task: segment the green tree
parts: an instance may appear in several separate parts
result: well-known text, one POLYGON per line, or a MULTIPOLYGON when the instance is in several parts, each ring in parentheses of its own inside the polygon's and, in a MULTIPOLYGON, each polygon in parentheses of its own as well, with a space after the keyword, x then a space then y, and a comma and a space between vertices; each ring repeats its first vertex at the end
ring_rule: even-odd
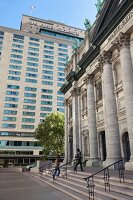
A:
POLYGON ((40 123, 36 129, 35 132, 35 138, 38 139, 40 145, 44 147, 44 153, 46 156, 49 155, 57 155, 59 152, 60 154, 64 153, 64 125, 65 121, 64 118, 64 114, 57 112, 56 113, 52 113, 46 116, 44 122, 40 123))

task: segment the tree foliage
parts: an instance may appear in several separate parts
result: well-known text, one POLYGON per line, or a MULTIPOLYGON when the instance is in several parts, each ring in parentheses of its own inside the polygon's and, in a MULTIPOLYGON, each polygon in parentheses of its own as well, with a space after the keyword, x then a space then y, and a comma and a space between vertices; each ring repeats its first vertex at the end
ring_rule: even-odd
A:
POLYGON ((40 145, 44 147, 44 153, 46 156, 49 155, 56 155, 59 153, 61 153, 61 155, 64 151, 64 122, 64 114, 57 112, 56 113, 52 113, 46 116, 44 122, 40 123, 36 129, 35 132, 35 138, 39 140, 40 145))

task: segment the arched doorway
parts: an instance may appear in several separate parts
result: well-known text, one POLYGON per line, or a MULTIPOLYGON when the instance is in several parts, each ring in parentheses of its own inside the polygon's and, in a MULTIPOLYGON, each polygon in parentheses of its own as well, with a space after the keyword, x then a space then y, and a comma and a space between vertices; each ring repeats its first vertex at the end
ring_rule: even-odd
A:
POLYGON ((128 132, 125 132, 122 137, 123 151, 124 157, 126 162, 128 162, 130 159, 130 155, 131 155, 130 151, 130 147, 129 138, 128 132))
POLYGON ((99 137, 99 145, 100 157, 101 161, 105 161, 106 159, 106 144, 105 131, 101 131, 103 132, 100 132, 99 137))

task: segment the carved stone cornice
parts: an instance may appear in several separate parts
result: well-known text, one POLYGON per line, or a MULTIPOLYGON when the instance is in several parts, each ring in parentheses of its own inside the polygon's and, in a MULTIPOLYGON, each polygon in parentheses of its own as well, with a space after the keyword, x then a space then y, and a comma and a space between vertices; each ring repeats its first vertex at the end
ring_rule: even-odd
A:
POLYGON ((81 88, 80 87, 76 87, 72 89, 74 90, 71 91, 71 95, 74 96, 79 96, 81 93, 81 88))
POLYGON ((95 76, 94 74, 87 74, 87 75, 84 79, 84 81, 86 85, 90 83, 93 83, 93 80, 95 76))
POLYGON ((112 53, 109 51, 103 51, 102 55, 102 59, 103 65, 106 64, 111 64, 112 62, 112 53))
POLYGON ((124 33, 122 31, 116 39, 115 42, 114 42, 118 49, 121 50, 123 48, 127 47, 129 44, 130 40, 130 36, 131 35, 127 34, 124 33))

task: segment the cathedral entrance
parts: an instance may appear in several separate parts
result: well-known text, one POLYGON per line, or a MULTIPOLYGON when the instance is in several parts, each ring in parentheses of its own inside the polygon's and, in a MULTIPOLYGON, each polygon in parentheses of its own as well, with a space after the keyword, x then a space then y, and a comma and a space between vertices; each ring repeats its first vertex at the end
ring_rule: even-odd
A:
POLYGON ((130 155, 131 155, 130 151, 130 147, 129 138, 128 132, 125 132, 122 137, 123 151, 124 156, 125 160, 125 162, 128 162, 130 159, 130 155))
POLYGON ((100 157, 101 161, 105 161, 106 159, 106 142, 105 135, 105 131, 101 131, 103 132, 100 132, 99 139, 99 145, 100 157))

